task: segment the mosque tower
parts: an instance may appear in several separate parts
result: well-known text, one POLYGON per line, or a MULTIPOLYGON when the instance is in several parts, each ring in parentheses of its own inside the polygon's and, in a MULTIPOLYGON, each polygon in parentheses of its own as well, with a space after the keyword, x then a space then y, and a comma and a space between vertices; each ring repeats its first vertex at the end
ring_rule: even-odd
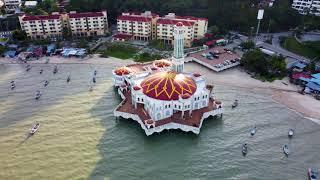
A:
POLYGON ((184 70, 184 25, 180 22, 178 22, 174 27, 174 33, 173 31, 174 37, 174 53, 172 58, 173 66, 173 70, 177 72, 178 73, 182 73, 184 70))

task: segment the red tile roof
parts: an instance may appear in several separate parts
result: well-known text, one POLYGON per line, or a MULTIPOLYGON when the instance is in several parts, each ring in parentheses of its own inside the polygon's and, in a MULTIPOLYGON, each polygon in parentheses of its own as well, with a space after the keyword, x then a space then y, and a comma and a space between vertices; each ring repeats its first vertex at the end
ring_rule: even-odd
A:
POLYGON ((115 68, 114 73, 119 76, 127 75, 131 73, 131 69, 127 67, 121 67, 116 69, 115 68))
POLYGON ((170 61, 166 60, 158 60, 154 62, 154 65, 159 68, 162 68, 171 66, 172 64, 170 61))
POLYGON ((51 15, 43 16, 45 15, 31 16, 27 15, 23 17, 22 20, 24 21, 28 21, 43 20, 49 20, 60 19, 60 15, 51 15))
POLYGON ((131 21, 144 22, 148 22, 152 20, 153 19, 149 17, 139 16, 134 16, 124 15, 120 15, 122 16, 118 16, 117 20, 127 21, 131 21))
POLYGON ((101 12, 87 12, 85 13, 69 13, 69 17, 72 18, 77 18, 92 17, 100 17, 105 15, 101 12))
POLYGON ((124 39, 126 40, 131 38, 133 35, 127 34, 117 33, 119 34, 115 34, 113 37, 113 38, 124 39))
POLYGON ((294 79, 299 79, 300 77, 307 78, 311 78, 311 74, 309 73, 301 72, 303 73, 298 73, 292 74, 291 78, 292 77, 294 79))
POLYGON ((159 19, 157 22, 157 24, 164 24, 175 25, 180 22, 181 23, 185 26, 193 26, 194 24, 194 22, 185 21, 181 20, 169 19, 161 18, 163 19, 159 19))
POLYGON ((193 20, 201 20, 208 21, 208 18, 201 18, 190 16, 175 16, 176 19, 180 19, 193 20))

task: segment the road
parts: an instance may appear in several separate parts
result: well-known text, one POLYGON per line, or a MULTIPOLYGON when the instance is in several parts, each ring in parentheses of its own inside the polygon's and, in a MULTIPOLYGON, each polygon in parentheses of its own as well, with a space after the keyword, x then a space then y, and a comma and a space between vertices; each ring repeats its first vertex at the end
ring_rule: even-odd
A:
MULTIPOLYGON (((276 52, 277 54, 281 54, 282 56, 286 57, 287 62, 291 63, 290 62, 298 60, 306 62, 310 62, 310 59, 307 58, 294 53, 287 50, 281 47, 280 42, 280 37, 286 37, 292 35, 292 32, 288 31, 290 32, 272 33, 268 33, 270 34, 264 33, 260 34, 256 39, 257 42, 256 43, 257 47, 259 47, 276 52), (265 43, 264 41, 268 39, 271 35, 272 37, 272 44, 265 43)), ((248 39, 248 37, 243 35, 240 36, 240 41, 247 41, 248 39)))

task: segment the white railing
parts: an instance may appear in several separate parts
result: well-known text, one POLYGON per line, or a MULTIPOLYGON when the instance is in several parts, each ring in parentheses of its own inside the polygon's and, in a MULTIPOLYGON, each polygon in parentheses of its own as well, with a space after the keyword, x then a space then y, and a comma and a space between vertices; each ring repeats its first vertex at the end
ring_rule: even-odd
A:
MULTIPOLYGON (((114 116, 117 117, 122 117, 126 119, 132 119, 138 122, 143 130, 144 130, 146 135, 148 136, 153 134, 154 133, 159 133, 165 130, 175 129, 179 129, 185 132, 192 132, 196 134, 199 134, 202 126, 203 121, 209 117, 210 116, 215 116, 223 113, 223 108, 218 109, 214 110, 204 113, 201 119, 201 121, 199 127, 195 127, 181 124, 175 123, 173 122, 156 127, 148 129, 138 115, 134 114, 127 113, 123 112, 120 112, 116 110, 114 112, 114 116)), ((121 105, 122 105, 121 103, 118 107, 121 105)))

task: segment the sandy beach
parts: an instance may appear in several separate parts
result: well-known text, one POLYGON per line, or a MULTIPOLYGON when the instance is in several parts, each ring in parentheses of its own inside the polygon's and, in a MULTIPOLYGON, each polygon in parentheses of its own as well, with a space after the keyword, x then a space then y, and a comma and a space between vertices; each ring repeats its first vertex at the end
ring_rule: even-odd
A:
MULTIPOLYGON (((217 73, 214 72, 205 67, 204 67, 193 62, 190 62, 185 64, 185 70, 188 72, 198 72, 204 75, 209 83, 217 85, 221 85, 233 87, 238 87, 250 90, 250 91, 261 90, 269 91, 272 98, 277 102, 284 105, 293 110, 301 114, 306 117, 314 118, 319 119, 320 117, 320 101, 319 101, 308 95, 302 95, 297 92, 301 88, 297 86, 290 83, 287 77, 282 80, 277 80, 271 83, 269 82, 262 82, 259 80, 249 77, 251 76, 239 68, 236 68, 217 73)), ((133 60, 123 60, 111 57, 107 58, 100 58, 99 55, 93 55, 82 59, 76 58, 66 58, 58 56, 47 57, 43 57, 38 60, 27 62, 33 64, 42 64, 46 62, 47 58, 49 58, 49 63, 52 64, 107 64, 114 67, 118 67, 133 63, 133 60)), ((16 64, 21 62, 13 59, 7 58, 0 58, 0 64, 16 64)))

